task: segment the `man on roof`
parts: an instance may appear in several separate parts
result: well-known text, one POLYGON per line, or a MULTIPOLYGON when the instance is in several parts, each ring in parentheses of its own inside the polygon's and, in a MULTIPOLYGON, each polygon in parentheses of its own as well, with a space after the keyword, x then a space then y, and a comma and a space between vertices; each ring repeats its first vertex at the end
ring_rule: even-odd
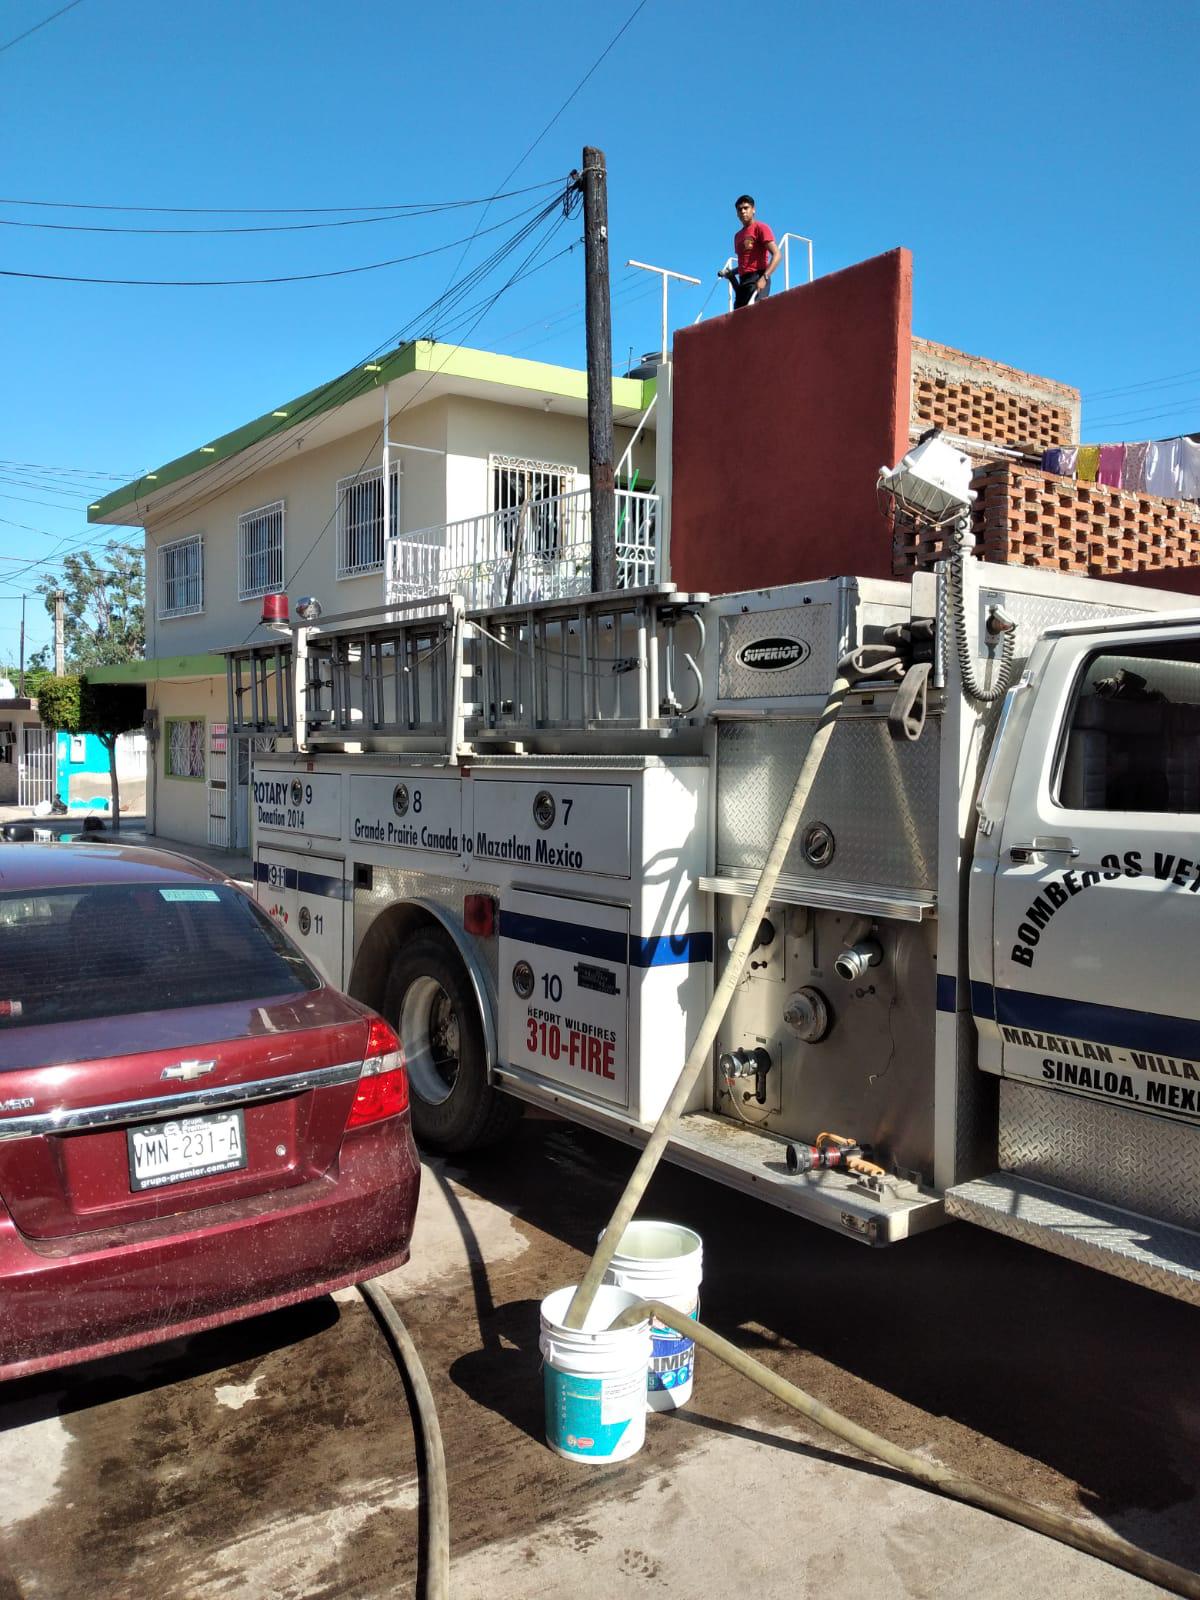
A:
POLYGON ((725 268, 722 275, 730 278, 735 288, 734 309, 741 309, 770 294, 770 279, 782 256, 770 226, 756 219, 754 197, 744 193, 734 203, 740 226, 734 237, 736 269, 725 268))

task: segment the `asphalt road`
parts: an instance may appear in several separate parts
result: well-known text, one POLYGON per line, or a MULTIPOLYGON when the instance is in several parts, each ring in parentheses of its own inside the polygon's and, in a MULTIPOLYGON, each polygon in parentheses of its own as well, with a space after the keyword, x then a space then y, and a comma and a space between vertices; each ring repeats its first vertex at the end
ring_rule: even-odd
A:
MULTIPOLYGON (((576 1278, 634 1159, 626 1147, 547 1119, 527 1119, 510 1145, 460 1166, 428 1165, 412 1263, 385 1281, 420 1348, 437 1398, 449 1464, 455 1600, 753 1593, 765 1599, 883 1593, 943 1600, 983 1596, 1143 1597, 1159 1591, 1034 1535, 940 1499, 859 1458, 702 1354, 692 1406, 677 1415, 649 1417, 645 1450, 626 1464, 585 1468, 545 1448, 537 1339, 539 1299, 576 1278)), ((704 1320, 823 1400, 892 1440, 1007 1490, 1103 1523, 1160 1555, 1200 1568, 1195 1311, 961 1224, 876 1253, 677 1170, 662 1168, 641 1211, 694 1226, 705 1240, 704 1320)), ((353 1292, 156 1351, 9 1386, 0 1402, 0 1599, 216 1600, 232 1596, 368 1597, 412 1594, 419 1563, 417 1458, 405 1390, 370 1312, 353 1292)))

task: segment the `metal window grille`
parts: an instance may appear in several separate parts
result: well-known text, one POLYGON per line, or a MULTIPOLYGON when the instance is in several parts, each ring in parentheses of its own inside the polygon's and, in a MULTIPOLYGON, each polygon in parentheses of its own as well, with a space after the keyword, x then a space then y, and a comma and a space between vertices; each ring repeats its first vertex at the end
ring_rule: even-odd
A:
MULTIPOLYGON (((342 579, 382 570, 384 565, 384 507, 382 491, 382 466, 337 481, 337 578, 342 579)), ((393 533, 399 530, 399 467, 393 466, 390 471, 391 525, 393 533)))
POLYGON ((178 719, 168 722, 166 754, 166 772, 168 776, 179 778, 203 778, 205 774, 205 720, 178 719))
POLYGON ((531 504, 529 520, 523 536, 527 542, 527 553, 545 556, 557 554, 563 545, 563 527, 560 509, 561 497, 572 492, 575 474, 574 467, 505 456, 492 456, 491 461, 492 511, 502 518, 505 550, 511 551, 516 538, 519 509, 523 504, 531 504), (537 502, 551 502, 538 507, 537 502))
POLYGON ((22 749, 18 772, 18 805, 29 808, 53 799, 55 784, 56 735, 52 730, 27 726, 22 729, 22 749))
POLYGON ((247 600, 282 590, 284 581, 284 502, 281 500, 240 515, 238 521, 239 579, 239 600, 247 600))
POLYGON ((203 539, 199 534, 160 547, 158 553, 159 599, 158 614, 161 620, 199 613, 203 608, 203 539))

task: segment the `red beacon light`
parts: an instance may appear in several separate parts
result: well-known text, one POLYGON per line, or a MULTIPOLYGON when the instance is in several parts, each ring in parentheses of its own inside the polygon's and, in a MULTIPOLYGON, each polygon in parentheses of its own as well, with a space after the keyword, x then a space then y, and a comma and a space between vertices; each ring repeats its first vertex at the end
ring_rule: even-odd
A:
POLYGON ((290 629, 289 601, 285 593, 269 593, 263 596, 261 624, 270 627, 282 629, 290 629))

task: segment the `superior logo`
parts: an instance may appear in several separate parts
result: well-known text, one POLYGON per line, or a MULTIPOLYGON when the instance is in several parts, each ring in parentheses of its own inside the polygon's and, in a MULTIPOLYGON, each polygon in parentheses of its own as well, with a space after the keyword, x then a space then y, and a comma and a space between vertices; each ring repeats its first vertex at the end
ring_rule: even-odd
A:
POLYGON ((787 637, 772 637, 753 641, 745 645, 737 652, 736 659, 744 667, 757 671, 780 671, 800 664, 807 660, 811 653, 811 648, 807 642, 787 637))

